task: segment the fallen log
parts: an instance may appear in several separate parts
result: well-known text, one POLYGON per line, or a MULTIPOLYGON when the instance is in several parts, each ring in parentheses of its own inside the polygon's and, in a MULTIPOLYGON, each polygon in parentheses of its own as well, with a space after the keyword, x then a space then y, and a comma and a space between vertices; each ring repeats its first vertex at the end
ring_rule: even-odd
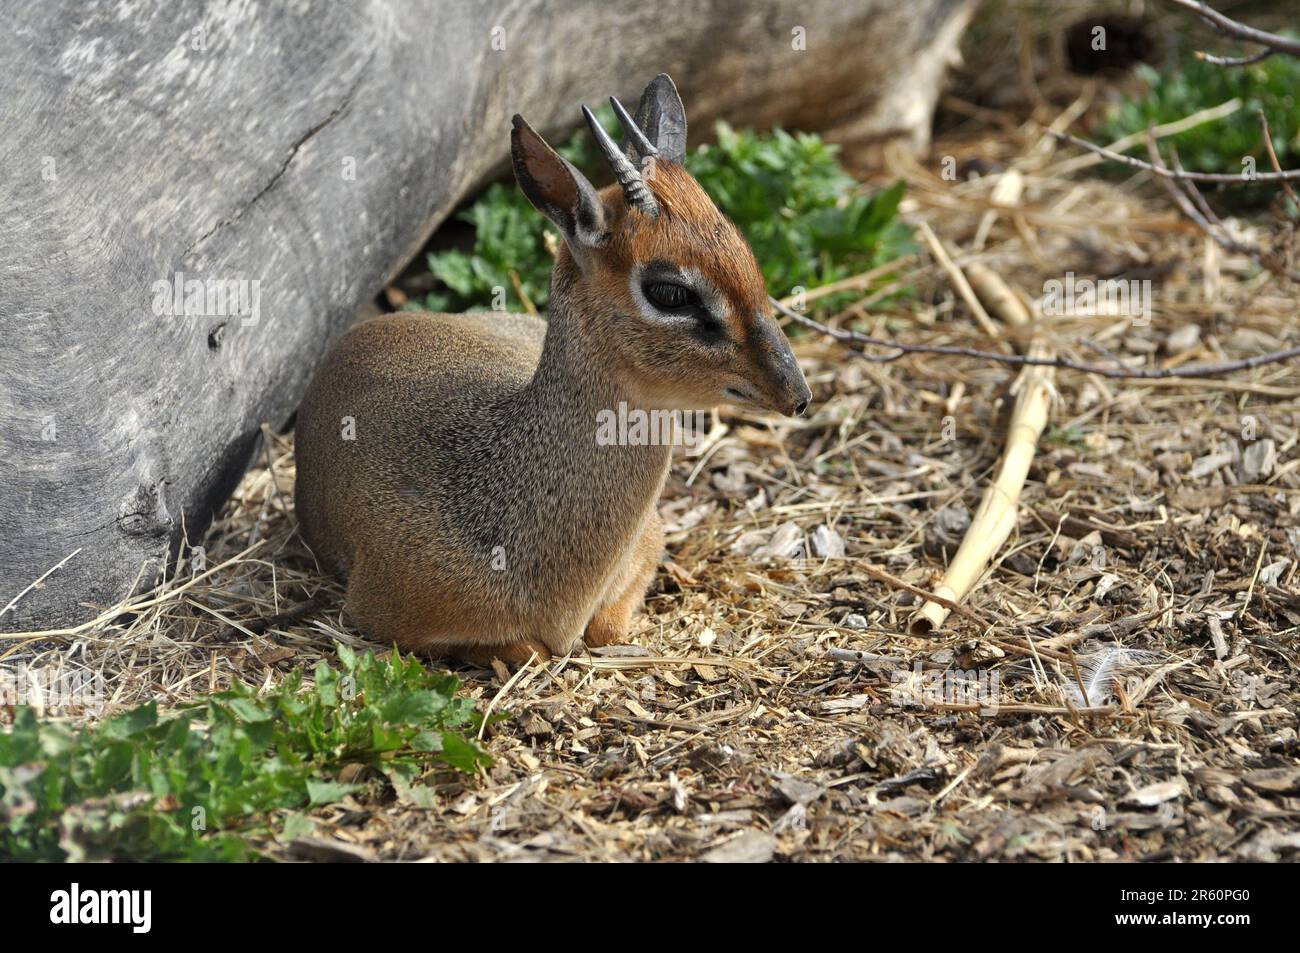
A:
POLYGON ((777 0, 758 9, 730 2, 398 2, 274 4, 51 1, 7 4, 0 16, 0 169, 0 588, 0 631, 74 624, 157 580, 185 537, 197 541, 258 447, 261 424, 285 425, 323 352, 464 198, 505 168, 510 114, 521 111, 544 134, 556 138, 579 121, 578 102, 598 103, 612 93, 631 99, 656 72, 672 73, 701 132, 722 114, 736 124, 837 128, 856 141, 902 138, 924 148, 938 87, 974 1, 777 0))

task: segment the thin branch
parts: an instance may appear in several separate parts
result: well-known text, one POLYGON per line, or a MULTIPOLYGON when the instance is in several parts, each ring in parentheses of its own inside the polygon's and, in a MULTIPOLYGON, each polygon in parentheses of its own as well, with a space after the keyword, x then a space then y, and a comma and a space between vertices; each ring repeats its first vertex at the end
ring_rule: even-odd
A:
POLYGON ((832 328, 788 307, 775 298, 770 298, 771 303, 783 315, 800 325, 844 343, 889 348, 897 353, 886 355, 870 355, 855 348, 855 353, 867 360, 882 363, 892 362, 909 353, 930 354, 965 357, 1013 366, 1035 366, 1054 367, 1116 379, 1212 378, 1300 358, 1300 346, 1226 362, 1190 365, 1178 368, 1141 368, 1113 367, 1082 363, 1058 356, 1044 356, 1004 354, 957 346, 908 344, 875 337, 849 329, 832 328))
POLYGON ((1199 0, 1167 0, 1165 1, 1194 13, 1219 34, 1231 38, 1264 46, 1275 52, 1285 53, 1300 57, 1300 41, 1254 28, 1234 20, 1215 10, 1199 0))
MULTIPOLYGON (((1282 171, 1272 142, 1270 126, 1263 110, 1259 109, 1257 113, 1261 126, 1264 143, 1272 166, 1275 171, 1282 171)), ((1290 183, 1284 180, 1283 187, 1287 194, 1296 205, 1300 208, 1300 200, 1290 183)))
MULTIPOLYGON (((1218 219, 1195 187, 1193 180, 1184 178, 1176 182, 1169 178, 1161 178, 1160 182, 1180 209, 1209 237, 1226 250, 1232 253, 1245 255, 1261 267, 1275 274, 1300 282, 1300 273, 1289 271, 1277 257, 1254 245, 1244 243, 1234 238, 1218 219), (1186 187, 1186 193, 1177 186, 1186 187)), ((1147 146, 1153 169, 1167 169, 1161 158, 1154 135, 1149 135, 1147 146)))
POLYGON ((923 219, 917 222, 918 230, 929 247, 933 256, 947 275, 953 287, 965 302, 982 330, 990 337, 997 337, 999 332, 972 289, 964 274, 954 263, 938 237, 923 219))
MULTIPOLYGON (((1222 221, 1206 200, 1193 181, 1183 180, 1179 183, 1208 221, 1217 227, 1222 227, 1222 221)), ((1176 171, 1183 171, 1176 146, 1171 143, 1170 149, 1172 166, 1176 171)), ((1162 179, 1162 184, 1167 185, 1174 184, 1162 179)))
POLYGON ((1071 143, 1110 160, 1153 173, 1163 178, 1239 185, 1257 182, 1282 182, 1288 180, 1300 180, 1300 170, 1289 170, 1270 173, 1255 173, 1248 177, 1235 173, 1178 172, 1164 166, 1158 167, 1140 159, 1115 152, 1067 133, 1047 129, 1049 133, 1061 140, 1071 143))
POLYGON ((1276 51, 1266 48, 1256 53, 1242 57, 1224 57, 1202 51, 1196 51, 1196 57, 1210 64, 1226 67, 1238 67, 1250 65, 1260 62, 1272 56, 1276 51))

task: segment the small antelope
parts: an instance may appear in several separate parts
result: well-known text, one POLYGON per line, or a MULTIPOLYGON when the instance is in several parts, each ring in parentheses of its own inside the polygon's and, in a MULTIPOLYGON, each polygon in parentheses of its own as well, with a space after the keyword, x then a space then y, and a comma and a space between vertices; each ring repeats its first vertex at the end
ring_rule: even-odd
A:
POLYGON ((412 651, 482 662, 494 657, 513 662, 568 652, 580 637, 594 647, 624 639, 662 554, 663 530, 656 506, 669 468, 670 445, 611 445, 596 438, 598 415, 624 405, 645 411, 706 409, 723 401, 799 415, 812 394, 767 301, 764 279, 746 242, 683 167, 687 119, 670 77, 661 74, 646 88, 634 119, 612 98, 627 139, 620 149, 585 106, 585 118, 618 182, 599 192, 517 115, 513 119, 512 162, 518 184, 532 204, 558 227, 564 239, 552 275, 549 321, 524 315, 399 313, 366 321, 345 334, 314 377, 298 415, 296 508, 305 538, 324 565, 346 578, 348 612, 371 637, 412 651))

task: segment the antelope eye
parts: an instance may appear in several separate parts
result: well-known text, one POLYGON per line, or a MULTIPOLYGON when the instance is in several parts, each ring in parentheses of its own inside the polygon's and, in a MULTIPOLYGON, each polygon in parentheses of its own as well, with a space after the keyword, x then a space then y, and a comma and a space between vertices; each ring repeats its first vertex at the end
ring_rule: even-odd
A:
POLYGON ((697 294, 686 286, 671 282, 653 281, 642 284, 642 291, 648 301, 661 310, 666 311, 678 311, 702 307, 697 294))

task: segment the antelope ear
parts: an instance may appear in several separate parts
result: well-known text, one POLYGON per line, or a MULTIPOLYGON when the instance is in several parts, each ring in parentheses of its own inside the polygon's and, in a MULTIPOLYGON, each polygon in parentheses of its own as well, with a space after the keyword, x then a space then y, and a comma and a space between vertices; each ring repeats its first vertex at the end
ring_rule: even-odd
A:
MULTIPOLYGON (((687 123, 683 103, 673 82, 667 74, 660 73, 644 90, 634 118, 636 123, 665 158, 680 164, 685 158, 687 136, 687 123)), ((624 150, 634 162, 640 163, 630 143, 624 141, 624 150)))
POLYGON ((603 206, 596 191, 584 175, 551 148, 520 115, 514 115, 512 122, 512 162, 517 182, 530 203, 558 227, 571 248, 599 246, 607 240, 603 206))

